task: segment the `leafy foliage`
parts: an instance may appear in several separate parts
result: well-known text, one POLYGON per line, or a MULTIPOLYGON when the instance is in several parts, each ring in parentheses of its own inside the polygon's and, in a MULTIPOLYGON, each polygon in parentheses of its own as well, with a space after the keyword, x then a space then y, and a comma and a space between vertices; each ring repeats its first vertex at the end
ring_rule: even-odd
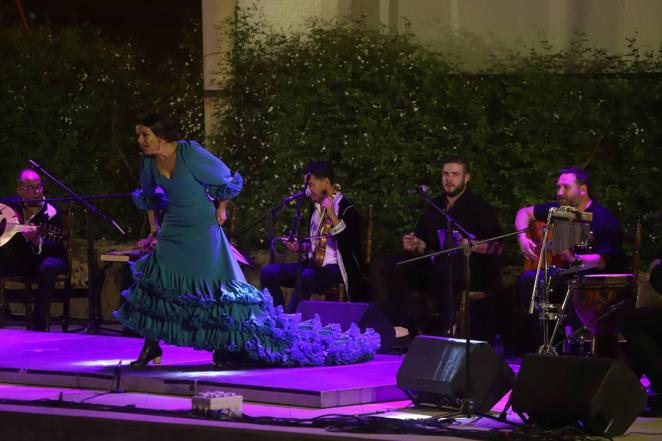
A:
MULTIPOLYGON (((472 188, 498 208, 504 230, 509 231, 517 208, 552 199, 558 170, 565 165, 584 166, 593 176, 593 196, 614 211, 624 225, 631 225, 642 213, 659 207, 657 181, 662 165, 660 144, 662 133, 660 105, 662 60, 658 52, 639 53, 632 41, 627 55, 611 56, 591 47, 580 37, 567 51, 555 52, 547 48, 493 59, 483 71, 470 73, 440 53, 418 44, 412 35, 369 29, 361 22, 341 21, 330 23, 311 21, 303 33, 284 33, 269 28, 255 11, 241 11, 227 29, 235 42, 226 62, 230 70, 222 90, 223 106, 218 108, 219 130, 208 142, 220 149, 224 160, 247 176, 246 188, 240 199, 240 224, 247 225, 287 194, 301 187, 301 168, 309 159, 332 159, 344 191, 362 208, 374 205, 376 253, 397 251, 402 233, 411 229, 419 213, 400 191, 420 183, 439 183, 439 162, 444 155, 460 153, 472 161, 472 188)), ((644 249, 649 258, 660 233, 649 227, 644 249)), ((258 241, 266 235, 265 228, 257 228, 243 241, 258 241)), ((286 214, 282 214, 282 227, 288 224, 286 214)))
MULTIPOLYGON (((584 166, 593 176, 594 196, 613 210, 626 227, 643 213, 659 209, 658 178, 662 166, 661 53, 638 51, 633 41, 623 56, 613 56, 592 48, 581 37, 565 52, 546 48, 496 57, 480 72, 469 72, 450 57, 420 45, 412 35, 369 29, 361 21, 310 22, 305 31, 293 34, 271 30, 254 11, 240 11, 227 29, 234 43, 224 67, 218 130, 206 144, 246 177, 246 187, 239 199, 238 231, 262 215, 283 196, 301 187, 301 167, 311 159, 326 158, 335 162, 340 184, 364 212, 371 203, 375 213, 375 254, 397 251, 401 234, 413 227, 421 202, 401 195, 401 190, 422 183, 439 183, 439 160, 449 153, 460 153, 472 160, 472 188, 498 207, 504 229, 509 231, 516 208, 552 198, 557 169, 567 165, 584 166)), ((133 135, 135 116, 160 107, 175 115, 188 138, 202 139, 202 98, 198 27, 192 26, 193 32, 184 36, 179 61, 157 62, 134 43, 115 44, 93 28, 36 28, 28 35, 18 28, 0 28, 0 155, 4 163, 0 194, 13 194, 15 172, 24 167, 28 158, 37 161, 79 193, 127 193, 137 185, 138 152, 133 135)), ((99 203, 137 236, 142 220, 129 202, 99 203)), ((645 224, 645 258, 660 246, 659 225, 645 224)), ((266 233, 263 223, 241 238, 243 246, 261 246, 266 233)), ((280 229, 289 225, 289 211, 281 211, 280 229)), ((50 194, 63 194, 49 185, 50 194)))
MULTIPOLYGON (((20 28, 0 28, 0 53, 3 61, 0 66, 0 146, 4 172, 0 181, 0 195, 14 194, 16 173, 27 166, 27 159, 33 159, 79 194, 128 193, 138 185, 137 173, 139 154, 134 135, 135 119, 143 113, 159 109, 175 113, 188 136, 199 137, 202 131, 201 60, 190 41, 199 32, 195 31, 183 44, 184 61, 156 64, 134 44, 114 44, 101 33, 91 28, 65 28, 57 30, 46 27, 37 27, 25 34, 20 28)), ((114 216, 135 235, 143 220, 128 200, 98 203, 100 208, 114 216)), ((49 196, 65 194, 45 179, 49 196)))

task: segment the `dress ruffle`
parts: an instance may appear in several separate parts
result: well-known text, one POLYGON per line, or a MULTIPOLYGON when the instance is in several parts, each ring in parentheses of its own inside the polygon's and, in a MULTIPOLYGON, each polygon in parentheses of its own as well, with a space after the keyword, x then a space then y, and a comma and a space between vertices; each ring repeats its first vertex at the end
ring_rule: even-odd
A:
POLYGON ((149 339, 162 340, 170 344, 212 351, 221 350, 232 352, 245 351, 252 359, 285 366, 310 366, 348 364, 372 359, 380 344, 380 337, 373 329, 367 329, 363 334, 355 324, 344 333, 337 324, 322 326, 318 316, 311 320, 302 321, 299 314, 284 314, 281 306, 274 308, 271 296, 247 283, 235 280, 196 280, 191 277, 169 272, 157 264, 158 255, 148 255, 132 264, 135 283, 121 294, 126 298, 126 303, 113 315, 124 324, 149 339))

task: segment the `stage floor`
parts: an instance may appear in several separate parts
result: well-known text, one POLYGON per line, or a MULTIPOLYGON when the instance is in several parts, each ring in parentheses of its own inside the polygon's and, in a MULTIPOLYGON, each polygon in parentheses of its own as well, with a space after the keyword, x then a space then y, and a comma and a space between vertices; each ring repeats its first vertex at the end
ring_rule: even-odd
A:
POLYGON ((142 369, 129 368, 128 364, 137 357, 142 346, 142 339, 79 334, 49 333, 9 330, 3 330, 0 339, 0 383, 6 383, 75 388, 105 389, 119 387, 125 391, 177 395, 190 395, 197 386, 197 391, 222 390, 242 395, 246 401, 323 408, 407 399, 405 395, 396 385, 396 374, 403 356, 379 355, 373 360, 355 365, 306 368, 258 368, 242 370, 214 369, 209 352, 164 345, 163 364, 142 369))
MULTIPOLYGON (((136 370, 125 365, 139 354, 142 339, 79 334, 43 333, 13 330, 0 330, 0 384, 0 419, 6 439, 36 439, 26 435, 57 433, 63 434, 59 439, 142 439, 146 436, 168 440, 185 438, 190 441, 222 438, 226 440, 263 439, 351 439, 416 440, 439 439, 428 435, 330 432, 322 427, 277 425, 273 419, 309 419, 327 415, 371 415, 388 420, 412 420, 442 417, 445 412, 435 409, 415 409, 396 386, 395 377, 403 356, 379 355, 375 360, 357 365, 332 367, 251 369, 234 371, 212 369, 210 353, 165 345, 162 366, 136 370), (243 412, 253 423, 186 418, 182 416, 191 409, 191 395, 196 386, 198 391, 219 390, 235 392, 243 396, 243 412), (110 389, 121 389, 122 393, 110 393, 110 389), (120 360, 124 366, 117 369, 120 360)), ((509 430, 509 425, 486 418, 454 420, 453 430, 464 431, 456 437, 445 434, 443 439, 486 439, 473 435, 472 431, 509 430)), ((662 419, 639 418, 630 428, 627 436, 614 439, 662 440, 662 419)), ((493 407, 492 412, 501 412, 507 400, 507 396, 493 407)), ((516 414, 508 412, 509 422, 520 422, 516 414)))

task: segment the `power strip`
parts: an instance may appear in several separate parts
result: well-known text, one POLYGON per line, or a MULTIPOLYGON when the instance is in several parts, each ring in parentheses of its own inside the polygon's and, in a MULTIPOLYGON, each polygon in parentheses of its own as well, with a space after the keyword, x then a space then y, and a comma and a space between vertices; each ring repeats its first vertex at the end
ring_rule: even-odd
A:
POLYGON ((227 410, 230 415, 235 416, 243 416, 243 400, 242 396, 231 392, 214 391, 212 392, 205 392, 196 394, 192 398, 192 408, 196 410, 206 411, 227 410))

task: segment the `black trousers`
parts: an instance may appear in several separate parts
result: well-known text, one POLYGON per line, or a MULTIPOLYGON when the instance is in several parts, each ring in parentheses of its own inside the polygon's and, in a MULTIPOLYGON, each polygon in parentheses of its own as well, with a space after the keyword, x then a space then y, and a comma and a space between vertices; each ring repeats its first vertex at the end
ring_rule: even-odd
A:
POLYGON ((463 287, 462 272, 454 273, 452 288, 449 283, 450 277, 449 269, 447 265, 433 263, 428 259, 397 265, 403 260, 412 256, 392 256, 380 260, 374 264, 372 276, 373 292, 377 302, 388 314, 394 325, 408 328, 411 335, 420 333, 442 335, 446 334, 454 322, 456 309, 456 295, 463 287))
POLYGON ((625 312, 621 324, 621 330, 630 345, 630 358, 633 369, 640 376, 645 373, 651 384, 651 388, 657 393, 662 393, 662 308, 637 308, 625 312))
MULTIPOLYGON (((342 275, 339 266, 335 264, 326 265, 320 268, 314 266, 308 261, 302 262, 301 287, 300 291, 295 289, 295 290, 285 311, 291 313, 295 312, 300 301, 309 299, 312 294, 329 288, 334 287, 343 282, 342 275)), ((274 306, 283 305, 284 299, 281 287, 286 287, 295 288, 298 263, 278 263, 265 266, 262 270, 260 275, 261 283, 261 289, 267 289, 273 298, 274 306)))
POLYGON ((54 288, 57 276, 66 272, 67 268, 67 264, 65 260, 57 257, 47 257, 40 260, 30 261, 19 259, 6 253, 0 254, 0 276, 4 277, 11 276, 36 276, 38 283, 38 290, 35 302, 35 310, 33 314, 33 330, 42 331, 46 331, 50 312, 50 300, 52 292, 54 288))

